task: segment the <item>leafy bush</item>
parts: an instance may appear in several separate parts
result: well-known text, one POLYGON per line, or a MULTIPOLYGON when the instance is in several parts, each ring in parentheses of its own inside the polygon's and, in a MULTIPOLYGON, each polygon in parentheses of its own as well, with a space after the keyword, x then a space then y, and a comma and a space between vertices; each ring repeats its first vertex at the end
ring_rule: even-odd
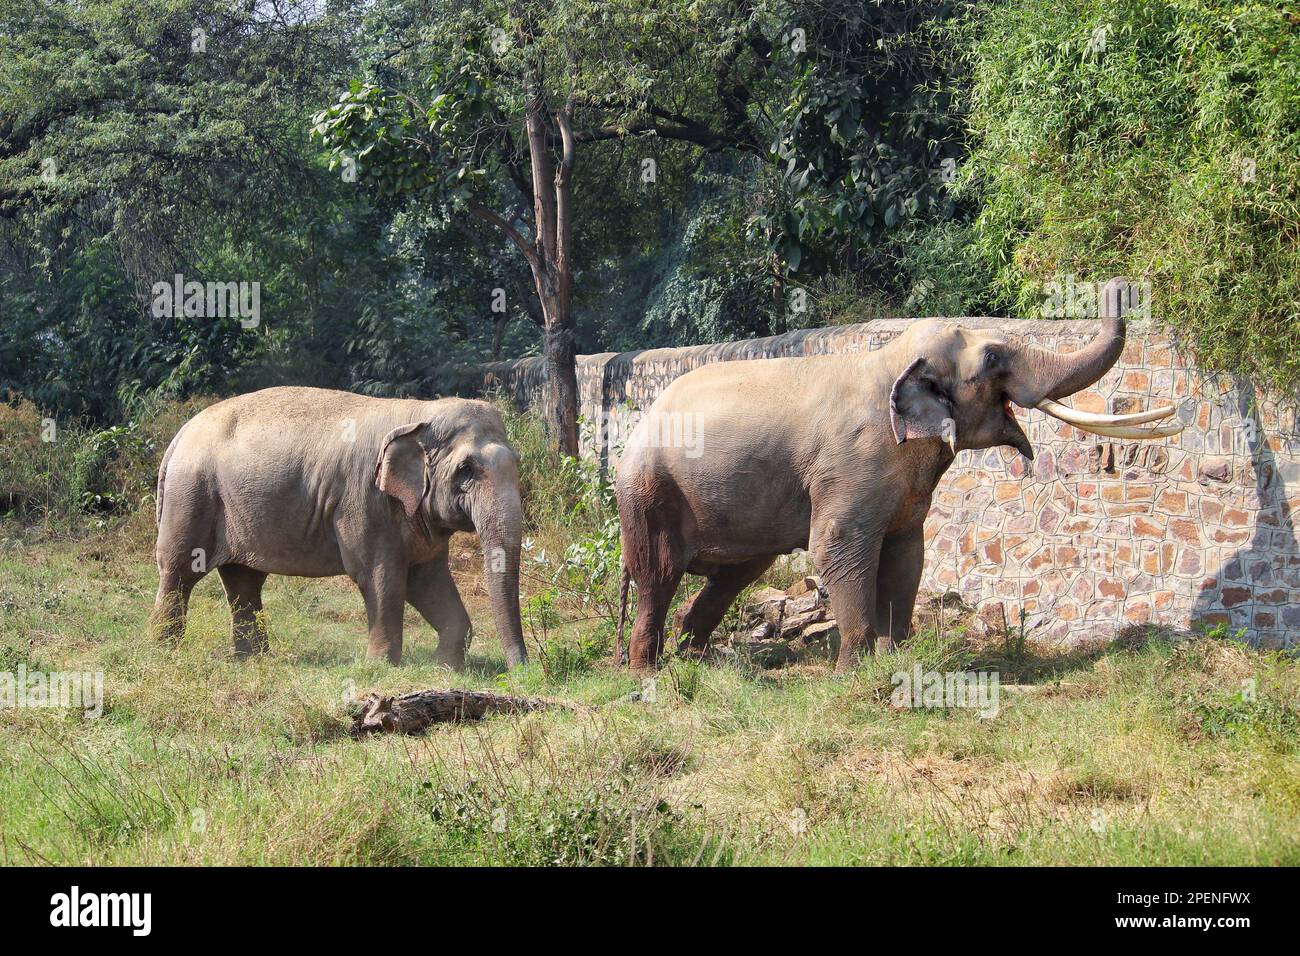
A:
POLYGON ((1300 714, 1294 705, 1264 694, 1251 700, 1237 690, 1236 692, 1215 694, 1207 699, 1190 699, 1188 703, 1193 719, 1201 733, 1208 737, 1238 737, 1259 738, 1283 752, 1293 752, 1300 737, 1300 714))
MULTIPOLYGON (((520 473, 526 521, 522 574, 538 587, 521 608, 525 629, 538 646, 536 658, 540 670, 509 678, 511 684, 525 690, 537 690, 541 684, 559 684, 586 671, 610 651, 618 608, 621 561, 620 529, 611 471, 595 459, 563 457, 549 442, 543 420, 534 412, 521 412, 501 397, 494 400, 505 421, 510 441, 521 457, 520 473)), ((584 444, 592 441, 591 422, 580 421, 584 444)))
MULTIPOLYGON (((495 401, 504 418, 510 441, 521 457, 520 477, 525 506, 526 533, 531 536, 525 547, 532 553, 533 563, 548 569, 553 584, 569 602, 610 615, 616 612, 621 546, 612 472, 601 462, 591 458, 574 458, 560 454, 548 439, 542 418, 534 412, 521 412, 499 396, 495 401), (558 562, 551 560, 558 553, 558 562)), ((591 441, 591 422, 580 421, 584 444, 591 441)))
POLYGON ((212 398, 193 398, 183 402, 160 397, 129 395, 121 396, 126 418, 121 424, 98 430, 79 420, 63 420, 46 413, 29 400, 16 397, 0 405, 0 515, 64 526, 77 523, 87 514, 129 515, 152 503, 159 461, 166 447, 183 423, 211 402, 212 398))
POLYGON ((971 25, 969 117, 974 146, 961 181, 982 200, 975 240, 994 271, 994 291, 1027 315, 1039 311, 1042 282, 1070 275, 1087 282, 1123 275, 1152 282, 1152 316, 1185 333, 1208 362, 1279 383, 1300 381, 1300 29, 1281 3, 1220 0, 1016 0, 978 8, 971 25))
POLYGON ((973 228, 968 222, 944 221, 908 231, 898 241, 898 262, 901 282, 907 289, 900 313, 907 316, 974 316, 999 314, 1001 305, 992 290, 993 274, 986 259, 980 253, 974 242, 973 228))

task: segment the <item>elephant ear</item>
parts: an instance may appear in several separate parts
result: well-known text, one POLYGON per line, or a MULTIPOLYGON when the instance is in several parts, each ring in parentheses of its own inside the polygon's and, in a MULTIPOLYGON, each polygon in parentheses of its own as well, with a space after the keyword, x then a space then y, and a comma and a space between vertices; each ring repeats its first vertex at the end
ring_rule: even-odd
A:
POLYGON ((407 517, 414 518, 432 486, 425 462, 425 449, 414 434, 426 424, 417 422, 395 428, 386 435, 382 443, 375 471, 375 483, 380 490, 400 502, 407 517))
POLYGON ((943 387, 924 357, 917 357, 894 383, 890 398, 890 420, 896 440, 900 445, 908 439, 931 437, 942 437, 951 445, 955 444, 955 428, 952 405, 943 387))

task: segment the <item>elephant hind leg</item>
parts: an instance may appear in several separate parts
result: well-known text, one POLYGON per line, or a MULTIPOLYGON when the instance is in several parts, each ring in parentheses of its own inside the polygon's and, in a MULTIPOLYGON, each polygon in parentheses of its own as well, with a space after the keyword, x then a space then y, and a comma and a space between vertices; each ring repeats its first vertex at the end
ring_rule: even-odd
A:
POLYGON ((242 565, 228 564, 218 568, 231 611, 233 644, 236 656, 241 658, 267 651, 269 646, 265 626, 259 615, 262 610, 262 589, 268 574, 242 565))
POLYGON ((188 603, 193 589, 206 573, 193 570, 184 565, 180 567, 160 566, 159 585, 149 623, 149 629, 152 636, 161 642, 171 644, 178 644, 184 633, 188 603))
POLYGON ((648 672, 658 667, 663 650, 665 637, 664 631, 667 614, 683 572, 679 571, 674 575, 659 576, 637 587, 637 610, 629 643, 629 666, 635 672, 648 672))
POLYGON ((461 672, 465 666, 466 654, 471 638, 471 621, 453 580, 446 555, 430 562, 410 567, 407 580, 407 600, 438 633, 439 639, 436 657, 439 663, 461 672))
POLYGON ((643 673, 657 668, 663 650, 665 621, 673 598, 689 563, 681 522, 682 504, 676 491, 659 488, 653 500, 620 501, 624 563, 636 586, 637 604, 628 650, 630 669, 643 673))
POLYGON ((155 552, 159 574, 159 586, 150 619, 150 632, 162 642, 177 644, 183 635, 189 598, 195 586, 217 564, 213 517, 204 497, 172 474, 168 479, 169 495, 160 503, 158 533, 155 552))
POLYGON ((734 601, 744 589, 758 579, 776 561, 773 555, 738 564, 724 566, 708 577, 706 585, 675 616, 675 627, 682 637, 678 650, 699 656, 708 650, 709 639, 734 601))

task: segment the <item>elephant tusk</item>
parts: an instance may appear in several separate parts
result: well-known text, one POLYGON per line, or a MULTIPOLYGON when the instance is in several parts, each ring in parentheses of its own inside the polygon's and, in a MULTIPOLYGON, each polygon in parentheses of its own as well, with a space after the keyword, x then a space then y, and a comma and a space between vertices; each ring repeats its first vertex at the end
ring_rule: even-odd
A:
POLYGON ((1086 428, 1093 426, 1107 427, 1137 425, 1160 420, 1168 417, 1175 412, 1174 406, 1162 406, 1143 412, 1119 415, 1091 413, 1074 409, 1049 399, 1044 399, 1035 407, 1051 416, 1076 426, 1086 428))
POLYGON ((1075 423, 1070 423, 1080 430, 1105 437, 1124 439, 1153 439, 1173 436, 1183 431, 1185 426, 1180 422, 1174 424, 1149 428, 1143 428, 1119 425, 1082 425, 1075 423))

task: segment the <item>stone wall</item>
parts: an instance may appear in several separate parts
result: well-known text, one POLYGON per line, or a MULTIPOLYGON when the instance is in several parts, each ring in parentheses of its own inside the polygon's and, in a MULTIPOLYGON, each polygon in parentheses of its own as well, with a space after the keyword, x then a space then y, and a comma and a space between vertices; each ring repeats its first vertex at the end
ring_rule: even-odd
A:
MULTIPOLYGON (((1300 554, 1293 512, 1300 508, 1300 402, 1224 376, 1204 374, 1165 334, 1132 330, 1121 360, 1095 387, 1068 400, 1077 409, 1122 413, 1173 400, 1187 429, 1175 438, 1134 442, 1100 439, 1031 410, 1021 420, 1037 454, 1032 464, 1007 448, 962 452, 937 488, 926 528, 927 548, 923 590, 955 590, 983 612, 1016 621, 1022 608, 1032 633, 1065 643, 1114 636, 1127 624, 1153 622, 1183 628, 1198 620, 1221 623, 1268 647, 1294 647, 1300 637, 1300 554)), ((722 344, 580 357, 577 368, 584 417, 599 422, 627 406, 645 410, 672 379, 698 366, 717 361, 872 350, 896 336, 909 322, 897 320, 788 333, 770 338, 722 344)), ((959 319, 968 327, 998 327, 1049 349, 1074 350, 1093 335, 1096 322, 959 319)), ((499 388, 523 405, 537 397, 543 380, 540 358, 488 365, 473 374, 470 389, 499 388)))

